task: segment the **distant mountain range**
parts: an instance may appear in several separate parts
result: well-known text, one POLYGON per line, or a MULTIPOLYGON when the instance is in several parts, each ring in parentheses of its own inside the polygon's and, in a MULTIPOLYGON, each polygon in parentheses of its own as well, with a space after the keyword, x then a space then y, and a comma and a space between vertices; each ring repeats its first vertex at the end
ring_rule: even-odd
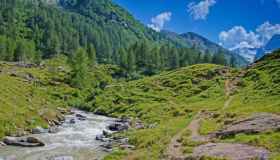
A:
POLYGON ((203 53, 207 53, 208 52, 212 54, 216 54, 220 52, 224 53, 226 58, 229 59, 233 55, 238 62, 238 64, 240 64, 243 66, 249 63, 246 59, 240 55, 228 50, 217 44, 198 34, 191 32, 184 33, 182 34, 178 34, 174 32, 170 32, 170 31, 165 30, 161 32, 163 34, 173 41, 186 47, 192 48, 193 47, 203 53))
POLYGON ((255 59, 257 60, 263 57, 264 55, 269 54, 278 49, 280 49, 280 35, 276 35, 272 37, 272 38, 264 47, 257 50, 257 55, 256 53, 255 59))

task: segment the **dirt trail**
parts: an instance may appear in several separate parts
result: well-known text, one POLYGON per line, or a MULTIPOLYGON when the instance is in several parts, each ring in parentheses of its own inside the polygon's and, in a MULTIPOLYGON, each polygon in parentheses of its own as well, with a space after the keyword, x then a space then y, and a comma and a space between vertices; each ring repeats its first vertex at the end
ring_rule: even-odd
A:
POLYGON ((168 146, 166 154, 167 156, 167 160, 184 160, 186 158, 183 153, 182 149, 182 145, 179 141, 183 134, 186 130, 184 129, 173 137, 169 145, 168 146))
POLYGON ((199 142, 208 142, 210 139, 211 138, 207 136, 203 136, 199 134, 199 130, 202 117, 203 118, 204 118, 204 114, 202 113, 198 113, 190 123, 187 127, 173 137, 167 149, 167 159, 170 160, 183 160, 187 157, 186 156, 183 152, 182 145, 180 141, 180 140, 182 136, 185 132, 189 131, 191 132, 190 137, 192 141, 199 142))
POLYGON ((192 141, 199 142, 207 142, 211 139, 210 138, 209 136, 204 136, 200 135, 199 131, 200 127, 200 124, 202 119, 208 117, 204 115, 206 114, 200 113, 198 113, 192 122, 188 125, 187 129, 190 131, 191 131, 191 133, 190 137, 192 141))
POLYGON ((225 83, 225 94, 227 98, 227 99, 224 104, 223 109, 224 110, 228 108, 234 97, 231 95, 233 91, 233 88, 236 88, 232 86, 234 85, 233 84, 231 80, 226 80, 225 83))

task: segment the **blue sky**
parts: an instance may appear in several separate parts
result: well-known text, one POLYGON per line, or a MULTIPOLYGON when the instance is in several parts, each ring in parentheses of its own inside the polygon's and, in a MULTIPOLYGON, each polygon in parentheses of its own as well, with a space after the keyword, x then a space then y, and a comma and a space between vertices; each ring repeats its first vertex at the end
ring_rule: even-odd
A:
POLYGON ((202 35, 209 39, 222 45, 227 48, 232 49, 238 48, 238 46, 242 46, 246 48, 258 48, 263 45, 269 40, 262 40, 264 39, 268 39, 275 34, 280 34, 280 0, 112 0, 125 8, 144 24, 153 26, 151 19, 154 17, 156 25, 159 19, 161 20, 160 29, 165 29, 180 33, 192 31, 202 35), (158 17, 157 18, 161 13, 166 13, 158 17))

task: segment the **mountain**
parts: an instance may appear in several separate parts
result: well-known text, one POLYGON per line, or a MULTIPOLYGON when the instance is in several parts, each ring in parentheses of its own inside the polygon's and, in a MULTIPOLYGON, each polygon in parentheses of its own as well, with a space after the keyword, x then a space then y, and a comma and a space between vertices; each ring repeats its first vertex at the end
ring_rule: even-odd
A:
MULTIPOLYGON (((193 45, 181 37, 177 40, 165 34, 156 32, 147 27, 137 20, 127 11, 110 0, 50 0, 44 1, 24 0, 13 0, 9 1, 1 1, 0 20, 0 42, 5 46, 0 48, 0 59, 10 61, 34 61, 38 62, 42 58, 48 58, 61 53, 71 57, 80 46, 87 51, 96 50, 96 61, 99 63, 121 64, 121 58, 126 59, 127 53, 132 51, 135 57, 137 51, 132 48, 136 45, 139 46, 144 43, 149 56, 137 56, 141 58, 152 59, 153 52, 164 46, 168 46, 168 49, 164 49, 167 53, 166 58, 161 58, 166 60, 163 65, 165 69, 173 69, 169 65, 174 56, 176 64, 183 57, 190 57, 183 54, 179 57, 176 53, 182 53, 181 48, 188 48, 193 45), (120 56, 120 51, 124 51, 124 58, 120 56)), ((231 63, 229 58, 234 57, 236 66, 243 66, 246 62, 234 55, 226 54, 227 64, 231 63)), ((190 59, 196 59, 197 54, 196 49, 188 49, 188 51, 193 58, 189 58, 188 62, 184 62, 183 66, 187 64, 200 63, 190 59)), ((175 64, 175 68, 181 66, 175 64)), ((144 64, 142 62, 136 64, 144 64)), ((144 67, 139 65, 139 68, 144 67)), ((211 49, 213 52, 215 49, 211 49)))
POLYGON ((270 41, 262 48, 258 49, 257 53, 255 57, 256 60, 260 59, 262 57, 267 54, 269 54, 276 50, 280 48, 280 35, 274 35, 270 41))
POLYGON ((230 51, 217 44, 198 34, 191 32, 180 34, 179 34, 165 30, 161 32, 179 45, 191 48, 195 48, 201 52, 204 53, 208 52, 211 54, 216 54, 220 52, 224 53, 228 61, 229 61, 231 56, 235 57, 236 60, 239 65, 244 66, 248 64, 248 61, 241 56, 230 51))

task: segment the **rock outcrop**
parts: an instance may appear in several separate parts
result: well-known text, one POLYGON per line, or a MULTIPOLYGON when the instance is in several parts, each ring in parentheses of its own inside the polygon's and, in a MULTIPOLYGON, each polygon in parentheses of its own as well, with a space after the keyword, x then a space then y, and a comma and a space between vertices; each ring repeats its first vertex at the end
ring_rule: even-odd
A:
POLYGON ((263 114, 258 114, 251 117, 234 123, 229 125, 222 130, 215 133, 216 137, 224 137, 231 136, 241 133, 249 134, 256 133, 258 133, 273 130, 279 130, 280 128, 280 116, 278 115, 266 113, 261 113, 263 114))
POLYGON ((226 158, 232 160, 247 160, 256 159, 265 160, 269 159, 269 153, 270 152, 265 149, 247 145, 243 144, 220 143, 219 143, 210 143, 203 145, 199 146, 194 149, 192 157, 195 159, 199 159, 203 157, 205 157, 226 158))

